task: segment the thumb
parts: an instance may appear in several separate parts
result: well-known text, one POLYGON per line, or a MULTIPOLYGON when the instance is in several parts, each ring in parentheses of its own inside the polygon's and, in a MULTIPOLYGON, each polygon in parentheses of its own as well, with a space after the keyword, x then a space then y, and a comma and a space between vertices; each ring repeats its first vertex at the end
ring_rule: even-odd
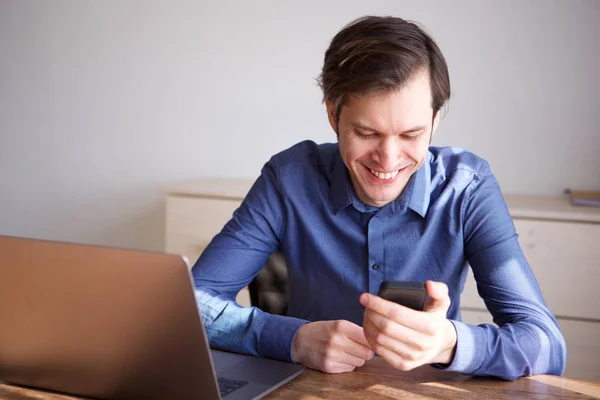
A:
POLYGON ((430 298, 427 301, 424 307, 424 311, 429 312, 439 312, 444 314, 445 316, 450 306, 451 302, 449 296, 448 288, 446 284, 442 282, 431 281, 427 281, 426 286, 427 292, 430 298))

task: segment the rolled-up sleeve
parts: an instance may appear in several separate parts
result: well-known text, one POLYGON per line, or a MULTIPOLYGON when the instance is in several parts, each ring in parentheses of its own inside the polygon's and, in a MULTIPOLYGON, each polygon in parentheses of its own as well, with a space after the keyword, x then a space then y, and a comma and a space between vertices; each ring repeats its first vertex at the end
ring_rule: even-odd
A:
POLYGON ((269 314, 255 307, 243 307, 235 302, 235 295, 257 275, 266 263, 270 255, 278 250, 280 233, 285 220, 283 210, 283 200, 279 190, 276 167, 272 159, 266 165, 239 208, 235 212, 232 218, 218 235, 213 239, 192 268, 196 297, 203 323, 211 346, 224 350, 273 358, 291 362, 291 344, 299 327, 308 321, 289 317, 269 314))

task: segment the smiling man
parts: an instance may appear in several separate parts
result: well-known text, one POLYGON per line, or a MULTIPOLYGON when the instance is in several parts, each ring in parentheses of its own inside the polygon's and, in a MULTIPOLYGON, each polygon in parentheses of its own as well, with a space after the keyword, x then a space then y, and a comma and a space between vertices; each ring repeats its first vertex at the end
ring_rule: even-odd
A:
POLYGON ((351 96, 344 108, 339 111, 335 110, 330 100, 326 100, 330 123, 338 135, 341 156, 348 170, 353 187, 359 200, 366 204, 382 207, 399 197, 412 175, 422 166, 426 159, 430 141, 439 120, 439 110, 433 114, 431 92, 428 71, 422 68, 409 77, 402 88, 391 88, 382 93, 369 93, 351 96))
POLYGON ((349 24, 334 37, 327 51, 320 80, 330 123, 339 141, 334 144, 301 143, 271 158, 238 210, 202 254, 193 269, 197 299, 212 347, 297 362, 329 373, 349 372, 377 354, 399 369, 407 370, 426 364, 468 374, 497 376, 505 379, 534 374, 562 374, 567 350, 556 320, 544 303, 538 284, 518 244, 516 232, 497 183, 486 161, 459 148, 441 148, 429 146, 440 120, 440 110, 450 96, 450 81, 444 57, 434 41, 415 24, 394 17, 364 17, 349 24), (258 274, 271 254, 278 251, 284 255, 290 278, 288 316, 270 315, 255 307, 240 307, 234 296, 258 274), (424 281, 430 298, 422 311, 415 311, 375 296, 384 280, 424 281), (473 326, 462 323, 459 308, 461 293, 469 266, 473 269, 479 292, 498 326, 487 325, 473 326))

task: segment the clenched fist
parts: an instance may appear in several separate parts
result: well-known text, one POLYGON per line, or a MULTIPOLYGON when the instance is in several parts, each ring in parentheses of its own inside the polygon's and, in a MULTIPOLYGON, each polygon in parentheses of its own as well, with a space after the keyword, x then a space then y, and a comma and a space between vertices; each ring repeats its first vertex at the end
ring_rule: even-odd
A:
POLYGON ((329 373, 336 373, 349 372, 360 366, 373 357, 373 352, 364 335, 363 328, 351 322, 344 320, 322 321, 308 323, 300 327, 294 339, 292 346, 292 359, 296 362, 310 368, 329 373))

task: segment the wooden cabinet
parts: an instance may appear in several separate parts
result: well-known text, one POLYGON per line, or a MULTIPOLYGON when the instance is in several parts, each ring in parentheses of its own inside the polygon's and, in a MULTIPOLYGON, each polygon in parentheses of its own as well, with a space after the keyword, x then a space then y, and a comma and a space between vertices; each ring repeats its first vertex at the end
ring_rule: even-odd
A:
MULTIPOLYGON (((566 221, 549 221, 532 219, 514 218, 515 228, 520 235, 519 240, 521 246, 542 290, 548 306, 556 315, 600 320, 600 307, 589 307, 594 304, 600 305, 600 292, 597 287, 600 282, 600 224, 581 223, 566 221)), ((468 282, 461 298, 462 306, 485 309, 483 302, 477 293, 471 273, 468 282)))
MULTIPOLYGON (((563 198, 538 198, 515 196, 505 196, 524 253, 537 279, 548 307, 556 316, 566 341, 568 354, 565 376, 586 379, 600 380, 600 291, 597 286, 600 282, 600 208, 582 207, 574 207, 563 198)), ((470 324, 491 323, 493 319, 478 294, 471 270, 469 274, 461 299, 463 321, 470 324)))
MULTIPOLYGON (((515 224, 521 246, 537 278, 548 306, 556 316, 566 339, 569 352, 566 375, 579 378, 600 380, 600 291, 597 286, 600 282, 600 208, 573 207, 563 198, 505 196, 510 212, 515 224)), ((187 256, 193 264, 210 241, 222 228, 242 201, 252 184, 250 180, 206 179, 171 189, 167 194, 166 205, 166 251, 187 256)), ((491 321, 491 316, 477 292, 471 272, 461 296, 461 305, 464 322, 475 324, 491 321)), ((238 303, 246 306, 250 304, 248 291, 244 288, 237 297, 238 303)))
MULTIPOLYGON (((190 260, 191 266, 195 263, 201 253, 232 216, 234 211, 238 208, 253 182, 246 180, 205 179, 168 190, 166 201, 166 225, 165 252, 184 255, 190 260)), ((245 306, 250 306, 250 298, 248 290, 244 288, 238 295, 236 299, 239 304, 245 306)))
MULTIPOLYGON (((519 242, 531 267, 535 274, 549 308, 558 316, 574 317, 600 320, 600 308, 591 305, 600 305, 600 291, 596 289, 600 280, 600 208, 583 209, 570 206, 565 200, 539 199, 538 204, 545 202, 545 208, 536 209, 532 206, 525 208, 525 204, 533 203, 534 199, 521 198, 514 196, 507 196, 507 201, 519 238, 519 242), (547 203, 554 204, 555 208, 551 210, 547 203)), ((471 270, 461 298, 462 307, 485 310, 485 305, 477 293, 471 270)))
POLYGON ((230 199, 222 199, 182 196, 170 195, 167 200, 166 247, 168 252, 186 255, 193 264, 212 239, 232 216, 233 212, 239 207, 241 201, 230 199))

